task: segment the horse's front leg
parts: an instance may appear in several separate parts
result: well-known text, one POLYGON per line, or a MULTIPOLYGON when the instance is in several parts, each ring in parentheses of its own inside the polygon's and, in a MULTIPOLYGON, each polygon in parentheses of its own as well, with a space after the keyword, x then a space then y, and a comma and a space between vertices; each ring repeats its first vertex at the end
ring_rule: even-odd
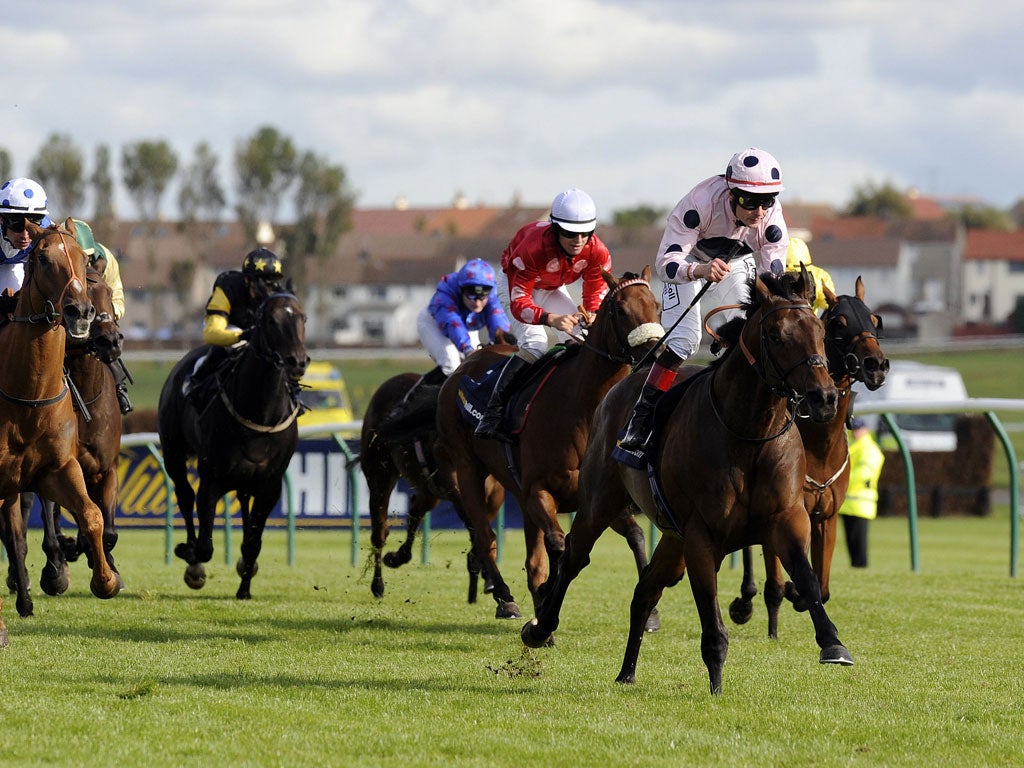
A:
POLYGON ((116 514, 119 484, 116 467, 105 472, 96 489, 97 503, 101 510, 104 522, 103 541, 103 548, 109 564, 120 580, 121 577, 113 557, 113 550, 116 546, 119 536, 116 526, 116 514))
POLYGON ((13 496, 5 499, 0 510, 0 532, 9 560, 7 587, 16 594, 16 608, 20 616, 25 617, 33 615, 33 605, 29 591, 29 580, 26 563, 27 553, 27 537, 25 521, 18 503, 19 496, 13 496))
POLYGON ((183 578, 189 588, 197 590, 203 588, 206 582, 206 572, 204 564, 212 559, 213 551, 213 531, 217 497, 206 482, 200 479, 199 492, 195 496, 195 511, 199 523, 197 536, 192 517, 192 508, 181 508, 186 522, 187 536, 186 542, 175 547, 175 554, 186 561, 187 565, 183 578))
POLYGON ((742 567, 743 571, 739 596, 733 599, 729 607, 729 614, 732 621, 737 624, 745 624, 751 619, 753 612, 753 598, 757 593, 756 581, 753 572, 753 547, 747 546, 741 550, 742 567))
MULTIPOLYGON (((251 581, 258 571, 258 559, 262 546, 262 537, 268 517, 280 496, 280 491, 275 492, 271 486, 257 493, 254 498, 247 494, 238 493, 238 498, 242 512, 243 526, 243 540, 241 548, 241 555, 236 564, 236 571, 241 579, 235 598, 242 600, 251 599, 251 581)), ((275 488, 280 489, 280 481, 275 488)))
POLYGON ((84 536, 93 555, 90 588, 95 596, 106 599, 116 596, 121 588, 121 581, 109 566, 104 552, 102 539, 103 529, 102 513, 87 494, 81 468, 76 458, 72 457, 57 471, 44 476, 39 483, 41 494, 72 512, 79 530, 84 536))
POLYGON ((850 665, 854 663, 851 655, 839 639, 837 629, 828 617, 821 600, 821 593, 817 578, 805 553, 805 539, 791 538, 787 544, 779 549, 782 564, 790 576, 802 599, 805 600, 815 629, 815 639, 821 650, 819 661, 823 663, 850 665))
MULTIPOLYGON (((635 675, 639 652, 650 613, 657 604, 665 588, 671 586, 679 581, 686 569, 687 565, 679 539, 672 537, 663 537, 658 543, 650 562, 641 575, 634 590, 630 606, 630 622, 626 648, 621 668, 615 682, 622 684, 631 684, 635 682, 635 675)), ((720 668, 718 672, 720 690, 720 668)), ((691 582, 693 577, 691 568, 691 582)))
POLYGON ((60 509, 52 500, 39 496, 44 530, 42 549, 46 557, 46 562, 43 568, 40 579, 40 586, 45 594, 52 596, 63 594, 67 589, 70 583, 69 570, 64 548, 61 542, 58 520, 60 509))

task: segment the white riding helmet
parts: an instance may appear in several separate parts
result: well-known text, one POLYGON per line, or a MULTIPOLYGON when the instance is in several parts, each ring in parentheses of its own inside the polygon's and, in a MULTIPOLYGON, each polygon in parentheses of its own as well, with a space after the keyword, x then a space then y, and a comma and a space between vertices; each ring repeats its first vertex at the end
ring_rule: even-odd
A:
POLYGON ((42 186, 37 181, 20 177, 9 180, 0 187, 0 214, 47 215, 47 196, 42 186))
POLYGON ((562 229, 570 232, 585 233, 593 232, 596 227, 596 206, 589 194, 577 188, 570 188, 558 194, 552 203, 549 221, 562 229))
POLYGON ((739 189, 754 193, 773 194, 784 190, 779 162, 768 152, 755 148, 750 148, 735 154, 730 161, 725 174, 727 186, 732 189, 739 189))

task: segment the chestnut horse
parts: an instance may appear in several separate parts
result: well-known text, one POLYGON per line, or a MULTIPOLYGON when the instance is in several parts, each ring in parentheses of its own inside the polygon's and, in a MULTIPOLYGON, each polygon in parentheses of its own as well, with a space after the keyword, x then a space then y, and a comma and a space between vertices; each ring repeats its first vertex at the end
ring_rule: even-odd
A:
POLYGON ((819 586, 806 555, 811 528, 802 493, 806 459, 798 431, 792 428, 797 407, 822 424, 835 417, 838 394, 824 363, 824 328, 807 303, 808 285, 804 275, 789 281, 765 274, 755 280, 744 316, 730 322, 720 331, 730 346, 702 373, 671 389, 658 409, 651 472, 630 469, 612 459, 611 450, 643 383, 646 372, 638 371, 613 388, 598 408, 580 477, 580 510, 567 537, 565 553, 535 619, 523 626, 522 639, 531 648, 544 645, 556 628, 567 587, 586 564, 598 536, 627 509, 640 508, 663 532, 649 565, 640 576, 631 601, 628 641, 617 683, 633 683, 646 620, 666 587, 677 584, 689 567, 689 578, 702 628, 701 651, 713 693, 720 693, 728 642, 717 599, 717 572, 726 554, 752 544, 769 542, 808 603, 822 663, 852 664, 852 660, 820 602, 819 586))
MULTIPOLYGON (((496 564, 496 538, 487 518, 486 481, 490 475, 517 498, 523 513, 528 585, 536 605, 540 598, 538 591, 547 579, 549 561, 553 569, 564 548, 564 535, 556 514, 574 512, 578 506, 579 470, 590 433, 592 414, 610 387, 629 373, 629 369, 662 334, 658 303, 650 288, 650 267, 639 276, 628 273, 619 280, 606 272, 604 278, 609 288, 577 353, 555 366, 530 406, 528 417, 514 445, 475 437, 473 424, 463 418, 459 404, 461 380, 467 376, 478 380, 501 361, 502 354, 484 349, 469 357, 442 386, 437 411, 439 477, 457 492, 470 523, 473 551, 492 581, 497 618, 518 618, 522 614, 496 564)), ((614 529, 626 538, 641 569, 647 562, 643 532, 629 513, 614 521, 614 529)))
MULTIPOLYGON (((807 418, 799 418, 797 423, 805 450, 807 463, 804 484, 804 502, 811 519, 811 561, 820 585, 822 604, 828 601, 831 564, 836 538, 837 513, 846 496, 850 472, 846 423, 853 404, 852 384, 859 380, 872 392, 883 385, 891 364, 878 343, 883 321, 864 304, 865 289, 863 281, 859 276, 855 284, 855 295, 836 295, 826 287, 824 291, 828 306, 821 319, 825 329, 825 345, 828 370, 839 391, 836 416, 830 422, 820 423, 807 418)), ((777 638, 779 608, 784 594, 799 612, 807 609, 807 602, 801 598, 792 582, 783 583, 780 564, 768 544, 763 549, 766 572, 764 599, 768 614, 768 635, 777 638)), ((733 600, 729 608, 730 617, 737 624, 747 623, 752 616, 752 599, 757 590, 753 575, 753 549, 748 547, 743 550, 743 577, 740 596, 733 600)))
POLYGON ((236 570, 241 579, 236 598, 251 599, 251 581, 256 573, 266 520, 281 496, 284 473, 297 446, 298 434, 296 419, 301 408, 292 396, 310 361, 305 348, 305 315, 297 298, 292 293, 280 292, 269 295, 261 305, 245 346, 216 371, 217 392, 198 412, 192 398, 183 395, 182 384, 209 348, 203 345, 187 353, 173 368, 163 386, 159 401, 158 428, 166 470, 172 480, 179 509, 185 522, 187 539, 175 547, 175 554, 187 562, 184 580, 192 589, 201 589, 206 579, 204 564, 212 558, 215 510, 218 500, 231 490, 236 493, 242 512, 243 540, 236 570), (198 458, 198 495, 191 485, 185 462, 191 456, 198 458), (196 510, 199 522, 198 537, 192 512, 196 510))
MULTIPOLYGON (((118 537, 115 521, 119 487, 118 468, 122 430, 122 421, 114 377, 109 365, 119 359, 122 351, 123 336, 114 317, 112 290, 99 273, 91 269, 87 273, 89 297, 96 311, 87 339, 82 340, 69 337, 66 344, 65 360, 66 368, 77 394, 78 456, 90 498, 99 506, 104 519, 103 547, 110 567, 118 574, 112 553, 118 537)), ((62 535, 60 529, 61 507, 40 496, 44 526, 43 550, 47 559, 39 584, 47 595, 63 594, 69 583, 67 562, 76 560, 84 552, 89 560, 91 555, 81 535, 74 537, 62 535)))
MULTIPOLYGON (((24 280, 13 314, 0 330, 0 348, 4 348, 5 364, 0 367, 0 497, 8 498, 28 490, 47 496, 71 511, 93 554, 91 590, 98 598, 111 598, 119 592, 120 581, 107 562, 102 545, 103 520, 101 512, 88 495, 77 455, 77 432, 73 406, 63 369, 66 342, 61 320, 72 338, 85 338, 95 311, 89 300, 86 281, 86 256, 76 241, 74 221, 69 217, 62 227, 53 225, 44 229, 29 221, 27 226, 32 239, 24 280)), ((17 565, 17 606, 20 616, 30 615, 24 521, 16 505, 5 505, 0 521, 9 556, 17 565)), ((8 632, 0 617, 0 647, 8 644, 8 632)))
MULTIPOLYGON (((421 375, 413 373, 403 373, 392 377, 381 384, 370 399, 362 426, 360 456, 360 465, 368 486, 371 527, 371 560, 374 571, 370 589, 375 597, 382 598, 385 590, 381 564, 397 569, 411 560, 413 543, 424 517, 443 499, 449 500, 465 523, 469 524, 459 500, 450 487, 442 486, 436 472, 434 445, 437 436, 435 415, 440 385, 422 385, 414 397, 417 412, 424 411, 423 426, 417 431, 387 439, 378 432, 395 407, 401 404, 421 375), (400 476, 413 488, 406 519, 406 538, 397 551, 383 554, 389 532, 388 504, 400 476)), ((488 478, 485 493, 487 521, 490 526, 504 500, 504 489, 492 478, 488 478)), ((471 550, 467 555, 467 567, 470 575, 468 603, 476 603, 481 566, 471 550)), ((514 347, 508 346, 504 351, 513 351, 514 347)))

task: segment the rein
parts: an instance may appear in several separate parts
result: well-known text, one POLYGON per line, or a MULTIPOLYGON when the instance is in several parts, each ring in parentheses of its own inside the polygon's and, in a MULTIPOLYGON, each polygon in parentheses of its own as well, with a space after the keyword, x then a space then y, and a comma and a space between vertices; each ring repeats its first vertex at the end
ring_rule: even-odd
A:
MULTIPOLYGON (((33 324, 41 322, 45 322, 53 328, 60 324, 61 313, 48 298, 44 306, 44 311, 40 313, 31 313, 25 316, 11 315, 8 320, 17 323, 28 323, 33 324)), ((68 260, 71 277, 62 290, 57 303, 61 304, 69 286, 77 279, 82 281, 83 285, 87 285, 86 281, 81 279, 76 272, 74 263, 68 254, 68 260)), ((29 264, 30 271, 29 278, 31 287, 41 294, 42 292, 36 280, 36 272, 33 259, 29 264)), ((65 237, 70 235, 59 228, 54 229, 61 239, 64 253, 69 254, 65 237)), ((30 255, 36 248, 34 241, 27 250, 30 255)), ((29 307, 32 307, 32 294, 30 290, 29 297, 29 307)))

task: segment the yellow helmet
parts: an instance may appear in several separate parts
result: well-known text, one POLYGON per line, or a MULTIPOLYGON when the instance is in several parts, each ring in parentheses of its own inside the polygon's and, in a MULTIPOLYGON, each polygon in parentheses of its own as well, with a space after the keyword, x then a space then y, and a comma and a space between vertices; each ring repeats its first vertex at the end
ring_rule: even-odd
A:
POLYGON ((801 263, 808 266, 812 263, 809 249, 805 241, 796 237, 791 237, 789 241, 787 252, 786 271, 798 271, 801 263))

